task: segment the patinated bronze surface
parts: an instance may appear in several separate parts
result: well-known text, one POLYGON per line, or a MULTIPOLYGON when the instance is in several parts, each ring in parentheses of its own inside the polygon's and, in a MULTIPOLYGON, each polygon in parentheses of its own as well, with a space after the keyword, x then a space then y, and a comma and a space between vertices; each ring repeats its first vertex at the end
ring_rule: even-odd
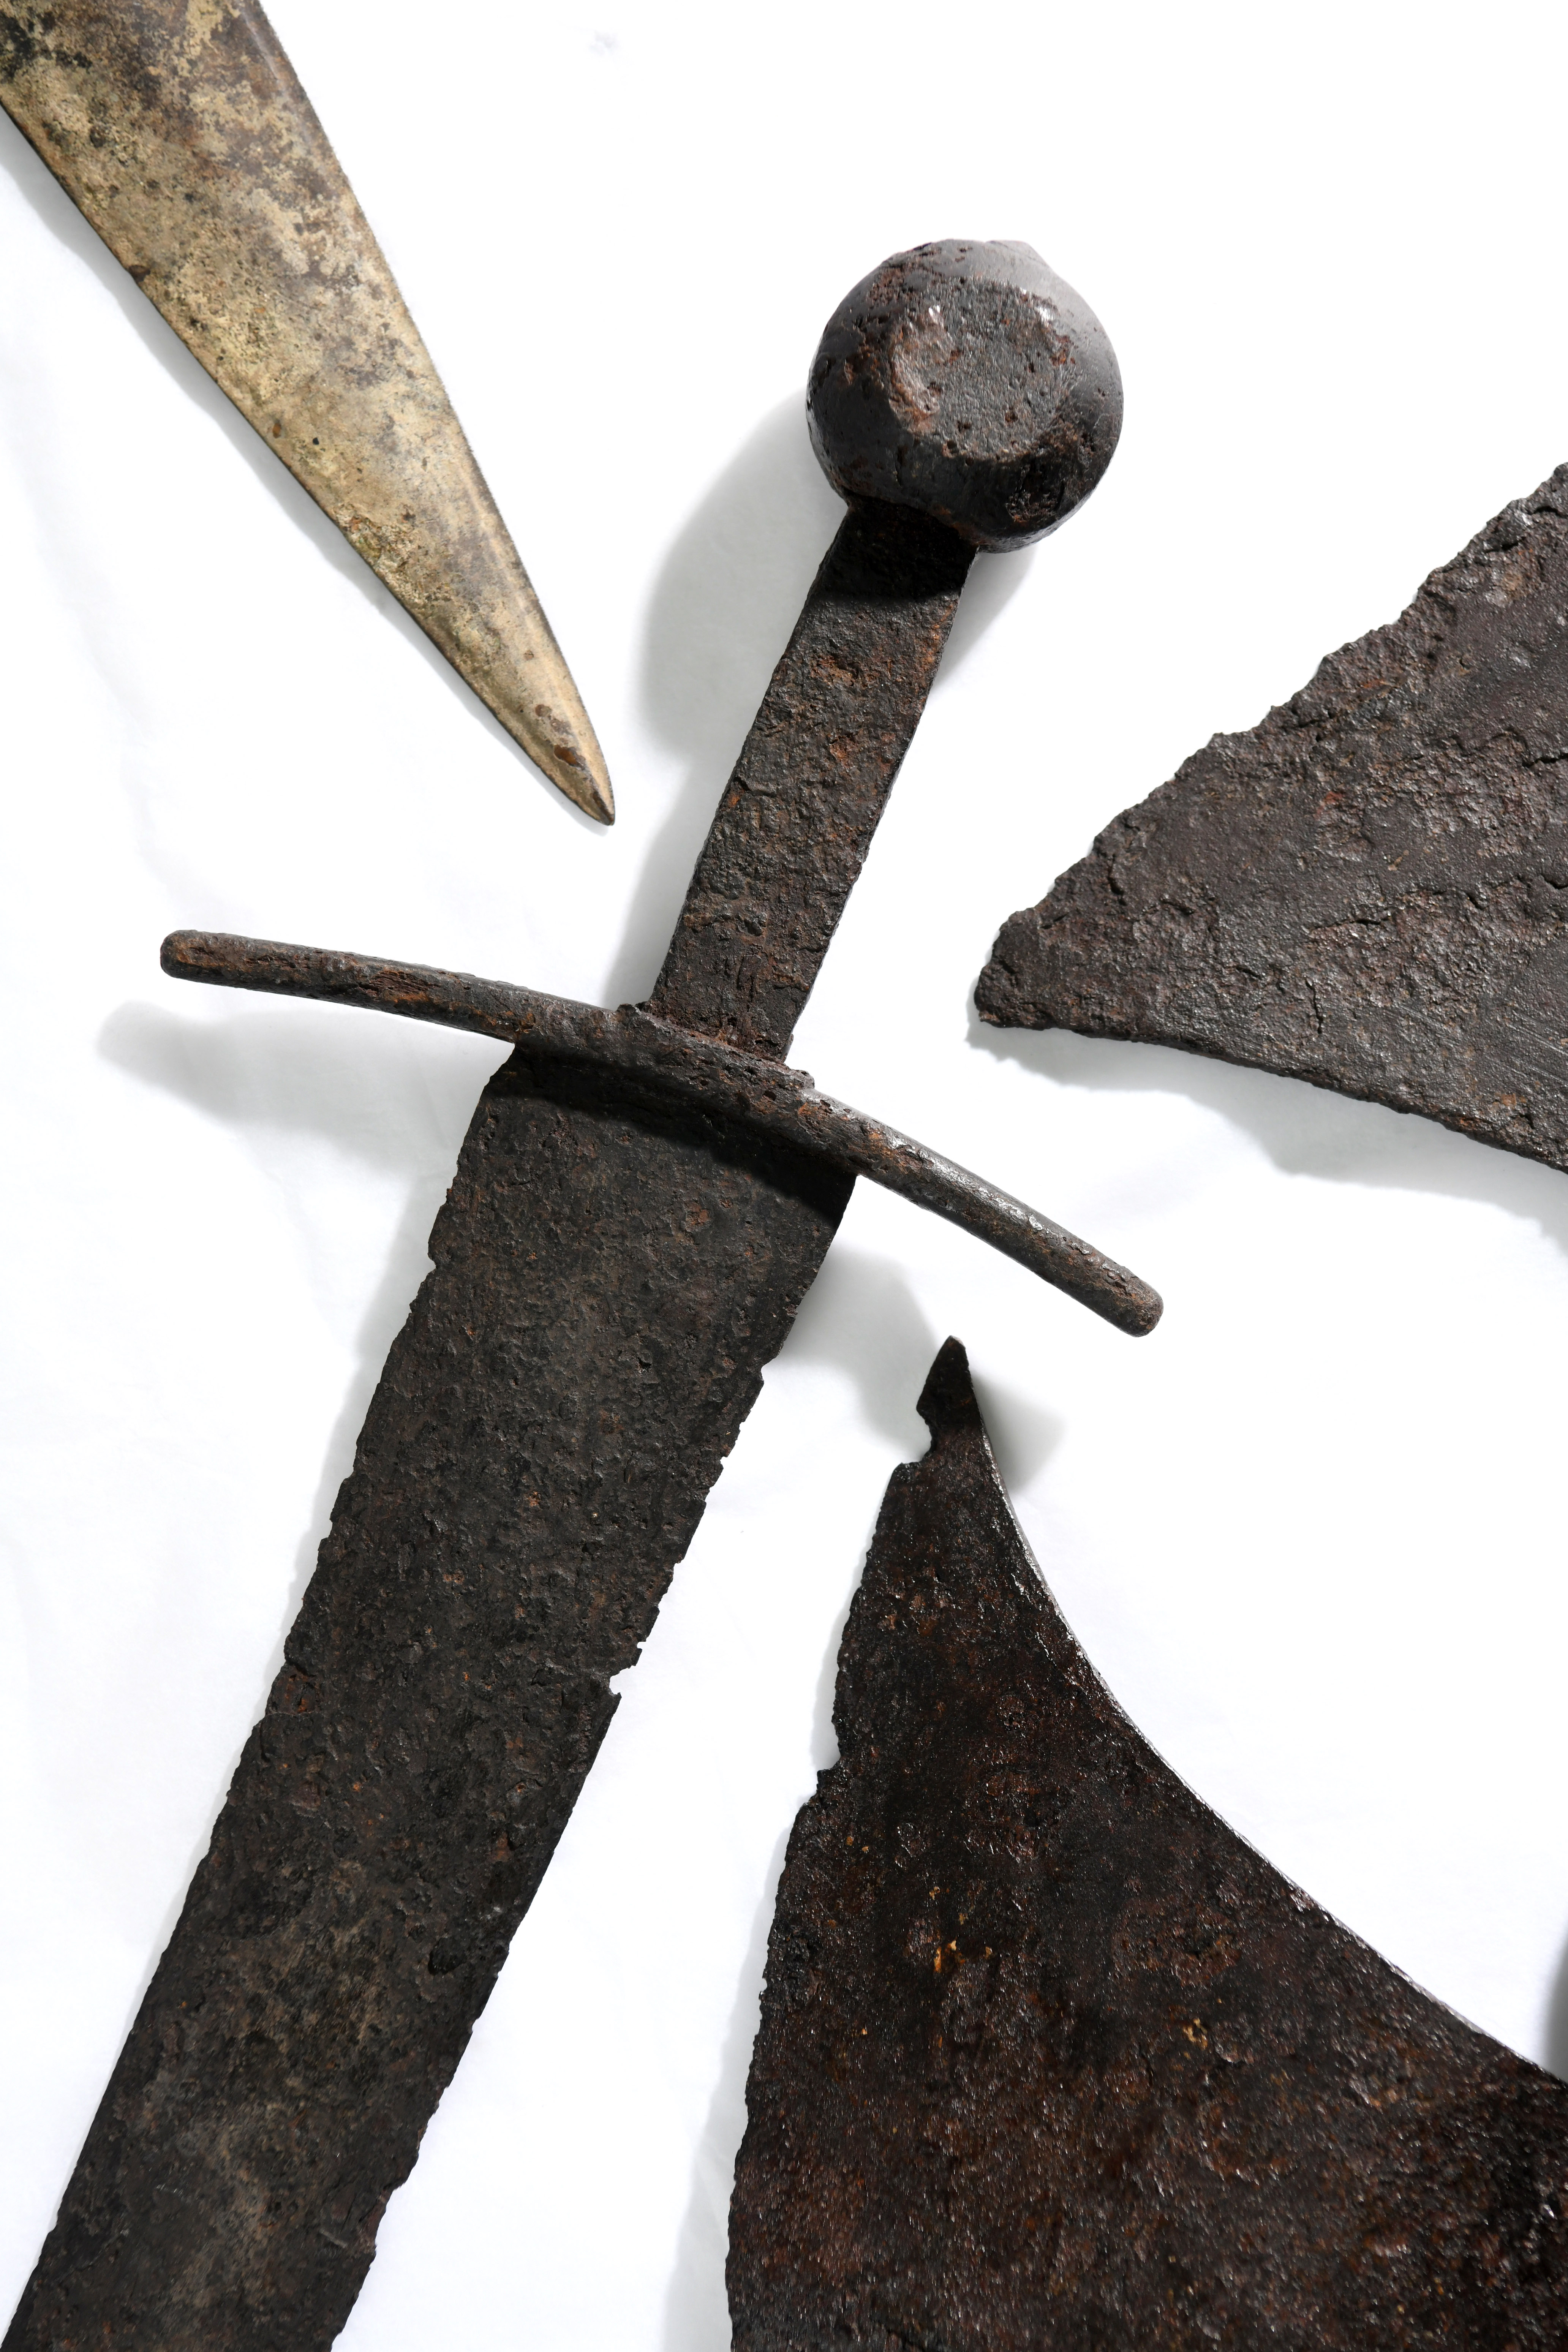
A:
POLYGON ((957 1342, 948 1341, 920 1400, 932 1439, 925 1459, 894 1473, 842 1643, 835 1717, 841 1755, 795 1822, 780 1887, 731 2218, 730 2289, 736 2352, 1178 2352, 1556 2351, 1568 2337, 1568 2089, 1424 1995, 1271 1868, 1184 1788, 1121 1713, 1060 1619, 1009 1510, 957 1342))
POLYGON ((1568 1169, 1568 467, 1505 510, 1457 559, 1431 575, 1402 619, 1329 657, 1308 687, 1247 733, 1216 738, 1148 800, 1119 817, 1040 903, 1005 923, 976 993, 986 1022, 1164 1043, 1273 1070, 1428 1117, 1508 1150, 1568 1169))
POLYGON ((0 5, 0 102, 176 333, 536 763, 586 814, 610 823, 615 806, 603 756, 556 643, 416 326, 313 110, 257 0, 51 0, 49 6, 0 5))
POLYGON ((164 971, 189 980, 374 1008, 510 1040, 527 1067, 574 1071, 622 1101, 718 1120, 764 1144, 776 1141, 846 1177, 862 1176, 949 1219, 1128 1332, 1141 1337, 1159 1320, 1163 1303, 1150 1286, 1037 1212, 918 1142, 816 1090, 809 1074, 751 1055, 629 1004, 611 1011, 463 974, 226 935, 179 932, 164 940, 164 971))
MULTIPOLYGON (((831 1240, 853 1180, 764 1121, 749 1131, 693 1097, 656 1104, 600 1056, 534 1055, 521 1048, 483 1094, 430 1245, 434 1265, 388 1360, 279 1676, 7 2337, 6 2352, 90 2344, 123 2352, 326 2352, 359 2291, 387 2196, 404 2179, 614 1712, 609 1679, 634 1662, 719 1468, 831 1240)), ((780 1059, 935 671, 970 548, 913 509, 855 511, 826 561, 716 815, 654 1003, 659 1037, 689 1028, 689 1080, 707 1039, 780 1059)))

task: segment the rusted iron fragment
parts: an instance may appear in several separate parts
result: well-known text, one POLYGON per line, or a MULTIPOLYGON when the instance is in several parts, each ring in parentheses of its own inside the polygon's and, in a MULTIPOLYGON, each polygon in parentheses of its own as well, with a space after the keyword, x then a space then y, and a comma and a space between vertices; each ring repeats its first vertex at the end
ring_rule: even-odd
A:
POLYGON ((55 0, 0 11, 0 101, 80 209, 190 350, 535 762, 586 814, 610 823, 615 806, 603 756, 558 646, 418 332, 311 106, 257 0, 55 0))
POLYGON ((527 1063, 574 1070, 613 1090, 619 1100, 717 1118, 763 1142, 775 1142, 850 1177, 862 1176, 946 1218, 1135 1337, 1152 1331, 1163 1310, 1159 1295, 1139 1277, 1013 1196, 890 1127, 818 1092, 808 1073, 745 1055, 629 1004, 612 1011, 459 973, 227 935, 187 931, 172 934, 163 944, 162 965, 174 977, 377 1009, 509 1039, 527 1063))
POLYGON ((1327 658, 1310 685, 1247 733, 1217 737, 1146 801, 1118 818, 1039 904, 1005 924, 975 999, 986 1022, 1167 1044, 1268 1069, 1426 1116, 1499 1146, 1568 1169, 1568 466, 1502 513, 1451 562, 1432 574, 1402 618, 1327 658))
POLYGON ((1281 1877, 1178 1781, 1122 1715, 1067 1631, 1016 1527, 992 1459, 961 1346, 947 1342, 921 1398, 931 1450, 893 1475, 840 1652, 836 1716, 841 1757, 796 1820, 781 1883, 731 2217, 730 2290, 736 2352, 1108 2352, 1278 2347, 1284 2352, 1555 2352, 1568 2337, 1568 2089, 1434 2002, 1281 1877))

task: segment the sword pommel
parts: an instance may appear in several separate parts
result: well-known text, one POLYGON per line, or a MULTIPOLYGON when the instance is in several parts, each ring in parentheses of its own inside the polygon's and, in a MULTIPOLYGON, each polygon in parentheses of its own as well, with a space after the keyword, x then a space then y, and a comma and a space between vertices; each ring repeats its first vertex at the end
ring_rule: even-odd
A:
POLYGON ((1115 450, 1123 414, 1120 374, 1110 341, 1091 309, 1027 244, 945 240, 893 256, 853 289, 829 320, 811 372, 807 404, 812 443, 828 478, 845 499, 871 499, 916 509, 942 521, 977 549, 1019 549, 1051 531, 1096 487, 1115 450))

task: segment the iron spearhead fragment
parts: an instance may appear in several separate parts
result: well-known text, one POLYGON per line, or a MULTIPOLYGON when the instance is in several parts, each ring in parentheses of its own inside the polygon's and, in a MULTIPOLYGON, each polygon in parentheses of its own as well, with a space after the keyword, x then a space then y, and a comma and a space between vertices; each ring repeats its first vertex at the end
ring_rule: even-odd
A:
POLYGON ((1568 2336, 1568 2089, 1425 1995, 1279 1874, 1186 1789, 1118 1709, 1058 1613, 1016 1523, 994 1464, 961 1346, 948 1340, 920 1399, 931 1450, 893 1475, 840 1650, 835 1717, 841 1755, 796 1820, 781 1879, 731 2215, 729 2283, 736 2352, 940 2346, 946 2352, 1290 2347, 1291 2352, 1557 2351, 1568 2336))
POLYGON ((1279 1073, 1425 1116, 1503 1148, 1568 1170, 1568 466, 1504 510, 1458 557, 1431 575, 1402 618, 1329 656, 1307 687, 1247 733, 1217 737, 1147 800, 1118 817, 1040 903, 1005 923, 975 995, 985 1022, 1170 1045, 1279 1073))
POLYGON ((0 15, 0 101, 84 214, 189 349, 537 765, 589 816, 612 823, 615 804, 603 755, 548 623, 388 266, 288 58, 256 0, 216 0, 198 10, 174 0, 51 0, 51 5, 0 15))

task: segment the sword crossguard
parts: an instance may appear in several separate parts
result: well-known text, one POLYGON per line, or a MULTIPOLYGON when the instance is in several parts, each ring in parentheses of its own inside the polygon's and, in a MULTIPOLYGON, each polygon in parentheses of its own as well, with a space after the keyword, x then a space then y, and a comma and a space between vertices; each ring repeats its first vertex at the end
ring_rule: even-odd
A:
POLYGON ((1152 1331, 1163 1308, 1158 1293, 1127 1269, 1017 1199, 900 1132, 820 1092, 808 1073, 749 1054, 631 1005, 610 1010, 463 973, 237 936, 182 929, 164 940, 160 961, 171 977, 369 1008, 489 1035, 510 1043, 526 1062, 577 1072, 616 1099, 701 1116, 868 1180, 952 1222, 1133 1337, 1152 1331))

